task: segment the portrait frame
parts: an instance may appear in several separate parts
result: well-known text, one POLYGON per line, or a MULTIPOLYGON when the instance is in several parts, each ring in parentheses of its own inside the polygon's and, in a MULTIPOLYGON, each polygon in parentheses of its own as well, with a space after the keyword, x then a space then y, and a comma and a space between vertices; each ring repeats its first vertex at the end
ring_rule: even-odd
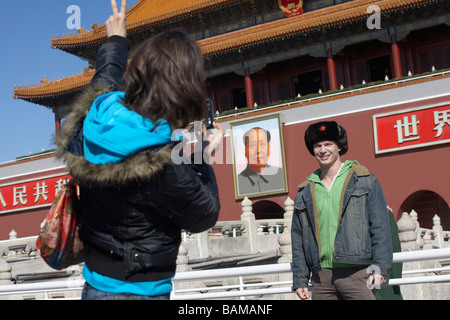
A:
MULTIPOLYGON (((233 122, 229 123, 230 129, 230 136, 232 156, 234 186, 235 194, 235 199, 240 199, 280 194, 288 192, 288 184, 286 170, 283 130, 280 114, 274 114, 265 116, 233 122), (268 161, 268 165, 260 175, 250 169, 250 164, 247 158, 245 140, 244 136, 251 130, 256 128, 266 130, 265 137, 269 131, 270 136, 268 161)), ((253 160, 258 162, 260 160, 253 160)))

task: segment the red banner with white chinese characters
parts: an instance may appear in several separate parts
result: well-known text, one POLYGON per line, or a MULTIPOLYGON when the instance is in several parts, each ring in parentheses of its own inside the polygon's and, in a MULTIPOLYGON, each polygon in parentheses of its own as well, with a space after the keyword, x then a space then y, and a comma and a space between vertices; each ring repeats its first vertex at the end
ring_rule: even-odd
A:
POLYGON ((450 104, 443 104, 416 108, 377 115, 373 116, 375 147, 375 151, 377 154, 427 146, 446 143, 450 143, 450 104))
POLYGON ((18 181, 6 184, 0 184, 0 214, 29 209, 50 206, 54 200, 56 194, 67 181, 68 177, 67 175, 59 175, 55 176, 51 176, 34 179, 18 181))

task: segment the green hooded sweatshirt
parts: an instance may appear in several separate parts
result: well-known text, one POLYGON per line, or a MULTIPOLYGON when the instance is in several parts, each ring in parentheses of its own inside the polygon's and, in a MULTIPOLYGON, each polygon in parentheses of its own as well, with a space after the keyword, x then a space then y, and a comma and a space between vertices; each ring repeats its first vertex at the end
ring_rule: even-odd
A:
POLYGON ((342 165, 340 170, 332 183, 330 190, 321 182, 320 177, 321 170, 319 168, 307 178, 310 181, 315 183, 315 192, 316 204, 318 212, 320 236, 320 258, 322 268, 347 267, 351 265, 333 262, 334 250, 334 243, 339 221, 338 221, 340 214, 340 202, 344 184, 346 177, 350 170, 352 163, 359 164, 357 161, 345 161, 342 165))

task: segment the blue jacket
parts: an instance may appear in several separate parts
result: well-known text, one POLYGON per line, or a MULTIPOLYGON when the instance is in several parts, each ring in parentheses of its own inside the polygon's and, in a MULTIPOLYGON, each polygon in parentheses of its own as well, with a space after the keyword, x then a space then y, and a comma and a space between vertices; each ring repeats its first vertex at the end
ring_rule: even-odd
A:
MULTIPOLYGON (((388 214, 385 200, 381 186, 377 178, 364 167, 354 164, 350 170, 344 184, 345 193, 343 193, 341 205, 342 210, 339 217, 339 224, 335 239, 334 261, 340 263, 358 264, 370 266, 370 270, 387 275, 391 267, 393 254, 388 214)), ((321 270, 320 255, 320 234, 318 224, 318 214, 315 203, 314 184, 308 180, 299 186, 299 190, 295 198, 295 205, 292 222, 293 281, 294 289, 308 286, 310 275, 317 273, 321 270)))

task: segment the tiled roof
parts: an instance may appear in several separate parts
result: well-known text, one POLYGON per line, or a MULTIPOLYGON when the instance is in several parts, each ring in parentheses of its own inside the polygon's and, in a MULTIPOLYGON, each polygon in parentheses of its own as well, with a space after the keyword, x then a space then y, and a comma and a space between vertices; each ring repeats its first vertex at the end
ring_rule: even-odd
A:
MULTIPOLYGON (((384 12, 409 6, 432 2, 435 0, 356 0, 306 13, 302 15, 260 25, 197 41, 205 55, 210 55, 246 46, 291 34, 299 33, 314 29, 321 28, 341 22, 364 18, 370 16, 366 9, 371 5, 376 5, 384 12)), ((186 3, 186 1, 144 0, 139 2, 129 10, 129 28, 133 25, 149 23, 162 18, 163 13, 170 17, 182 14, 194 8, 203 8, 208 5, 230 2, 225 0, 214 0, 208 1, 192 0, 187 2, 192 5, 179 8, 175 3, 186 3), (157 4, 161 6, 154 15, 146 20, 139 20, 150 7, 157 4), (174 8, 178 8, 176 12, 170 12, 174 8)), ((15 97, 20 99, 35 98, 43 96, 49 96, 67 91, 75 90, 88 84, 95 71, 86 71, 82 74, 38 85, 14 88, 15 97)), ((81 36, 74 37, 71 41, 77 38, 77 41, 86 41, 86 37, 81 36)))
MULTIPOLYGON (((376 5, 380 7, 381 11, 389 10, 421 3, 433 2, 430 0, 355 0, 349 2, 306 13, 296 17, 281 20, 281 25, 277 28, 278 21, 272 23, 273 30, 270 25, 265 28, 254 27, 258 29, 258 35, 254 34, 246 39, 247 43, 251 39, 257 40, 271 37, 275 37, 281 34, 297 32, 310 29, 319 26, 324 26, 342 21, 368 16, 367 9, 370 5, 376 5), (289 29, 284 33, 284 27, 289 29)), ((212 7, 234 2, 236 0, 195 0, 185 1, 173 0, 169 1, 165 0, 141 0, 128 10, 127 22, 129 31, 197 12, 212 7)), ((95 26, 92 30, 84 31, 80 33, 53 37, 51 41, 53 47, 72 47, 83 45, 102 40, 106 38, 106 34, 104 25, 99 26, 95 26)), ((249 30, 245 29, 240 32, 248 34, 249 30)), ((210 41, 215 41, 216 37, 210 41)))
POLYGON ((76 75, 53 81, 41 80, 41 83, 33 85, 29 85, 17 87, 14 88, 14 99, 25 99, 45 97, 59 94, 78 89, 88 85, 94 75, 95 70, 90 70, 86 69, 83 73, 76 75))
POLYGON ((356 19, 366 18, 374 12, 367 12, 369 6, 376 5, 379 7, 381 12, 384 12, 421 3, 425 3, 432 2, 432 0, 356 0, 306 13, 288 19, 284 19, 248 28, 234 32, 216 36, 199 41, 205 55, 211 54, 232 49, 237 47, 241 47, 296 33, 306 32, 309 30, 325 27, 345 21, 350 21, 356 19))
MULTIPOLYGON (((141 0, 128 10, 127 15, 127 25, 129 31, 153 24, 172 19, 195 12, 201 11, 207 8, 217 6, 228 3, 236 2, 236 0, 188 0, 141 0)), ((52 46, 56 48, 64 46, 75 46, 89 43, 101 40, 106 38, 105 26, 101 25, 90 30, 79 33, 68 35, 58 36, 51 38, 52 46)))

